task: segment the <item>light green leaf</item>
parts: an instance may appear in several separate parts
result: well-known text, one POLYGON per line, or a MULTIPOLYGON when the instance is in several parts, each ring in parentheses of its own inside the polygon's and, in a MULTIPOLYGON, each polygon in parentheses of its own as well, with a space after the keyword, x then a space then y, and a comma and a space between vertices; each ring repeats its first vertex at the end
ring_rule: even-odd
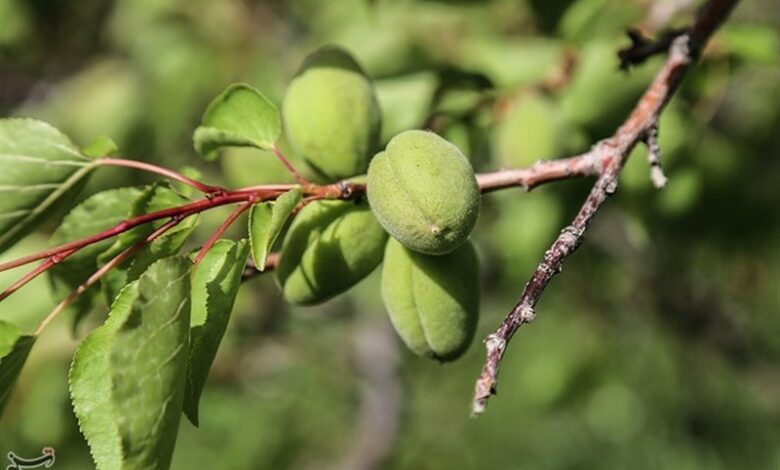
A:
POLYGON ((112 305, 109 316, 105 323, 86 337, 76 350, 71 367, 69 379, 71 400, 82 433, 88 443, 93 460, 98 470, 122 469, 122 445, 119 433, 117 414, 112 403, 112 379, 110 365, 110 353, 115 336, 132 311, 133 303, 137 300, 139 282, 134 282, 127 285, 120 293, 112 305))
POLYGON ((196 129, 193 138, 196 150, 209 160, 215 158, 217 149, 226 146, 254 147, 267 150, 272 148, 281 133, 281 120, 277 107, 257 90, 246 84, 238 83, 230 86, 209 105, 203 117, 201 126, 196 129))
POLYGON ((0 415, 1 417, 7 403, 14 385, 19 375, 35 341, 35 337, 21 334, 17 327, 0 319, 0 415))
POLYGON ((98 158, 116 154, 119 149, 117 145, 113 140, 106 136, 100 136, 82 149, 83 154, 92 158, 98 158))
MULTIPOLYGON (((104 191, 93 195, 77 206, 67 215, 51 237, 51 244, 55 246, 98 233, 120 223, 128 212, 130 204, 142 193, 141 189, 132 187, 104 191)), ((98 269, 97 259, 100 254, 112 245, 112 239, 106 239, 83 248, 48 270, 54 293, 57 298, 62 298, 82 283, 98 269)), ((73 329, 92 307, 95 294, 99 292, 99 286, 94 286, 78 297, 68 310, 76 312, 73 322, 73 329)))
POLYGON ((67 203, 78 192, 87 175, 94 166, 90 160, 83 156, 69 138, 51 125, 37 120, 22 118, 0 119, 0 211, 0 252, 6 249, 35 228, 44 217, 67 203))
POLYGON ((274 243, 294 209, 302 197, 302 193, 298 188, 282 194, 274 203, 265 202, 256 204, 250 209, 249 220, 249 232, 252 256, 257 270, 264 271, 267 257, 274 243))
POLYGON ((194 425, 198 426, 198 407, 200 396, 218 348, 226 329, 240 284, 242 275, 249 252, 249 246, 246 240, 242 240, 237 243, 227 240, 218 240, 199 263, 193 275, 192 284, 191 335, 184 403, 184 412, 194 425))
POLYGON ((89 445, 98 470, 168 469, 179 425, 185 381, 190 319, 190 261, 183 257, 173 257, 157 261, 135 282, 128 284, 116 298, 107 322, 87 337, 77 350, 70 373, 71 396, 80 427, 89 445))

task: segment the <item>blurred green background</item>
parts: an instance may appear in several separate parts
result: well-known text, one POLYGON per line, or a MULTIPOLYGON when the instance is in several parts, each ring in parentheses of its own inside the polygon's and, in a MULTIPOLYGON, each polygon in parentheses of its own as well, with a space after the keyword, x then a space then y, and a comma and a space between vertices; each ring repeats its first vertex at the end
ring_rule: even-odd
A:
MULTIPOLYGON (((283 303, 271 275, 246 282, 203 398, 199 430, 183 418, 173 469, 244 469, 267 468, 554 469, 577 468, 780 469, 780 136, 780 11, 771 0, 743 2, 715 38, 662 117, 660 135, 669 186, 660 192, 651 187, 644 148, 637 149, 624 171, 618 193, 598 215, 585 242, 541 299, 536 322, 519 330, 504 359, 498 395, 479 419, 468 418, 471 392, 485 354, 477 340, 463 359, 443 367, 406 352, 394 335, 380 301, 376 272, 352 292, 315 308, 291 308, 283 303)), ((651 32, 688 23, 695 3, 682 0, 487 0, 481 1, 283 0, 0 0, 0 113, 45 118, 84 145, 100 134, 114 138, 125 156, 176 168, 197 167, 206 181, 235 186, 288 180, 275 158, 255 151, 232 151, 216 164, 205 163, 193 151, 190 136, 209 100, 233 81, 250 82, 279 104, 286 85, 305 55, 325 43, 338 43, 352 51, 374 79, 383 109, 383 140, 404 129, 429 126, 460 146, 480 172, 580 152, 619 125, 660 64, 659 57, 627 73, 618 71, 615 51, 627 44, 622 31, 632 24, 651 32)), ((544 186, 528 194, 519 189, 486 196, 475 235, 483 267, 483 296, 479 340, 500 324, 557 231, 572 218, 590 186, 587 180, 544 186)), ((91 468, 88 450, 77 429, 67 393, 67 370, 76 342, 103 319, 94 313, 73 338, 67 317, 58 320, 36 346, 0 424, 0 452, 34 456, 46 445, 56 448, 58 470, 91 468)), ((56 302, 41 277, 2 304, 2 317, 30 331, 56 302)), ((152 181, 147 174, 102 168, 83 193, 152 181)), ((57 219, 2 256, 11 259, 45 247, 57 219)), ((194 238, 203 241, 227 211, 206 215, 194 238)), ((25 271, 2 272, 0 283, 5 287, 25 271)))

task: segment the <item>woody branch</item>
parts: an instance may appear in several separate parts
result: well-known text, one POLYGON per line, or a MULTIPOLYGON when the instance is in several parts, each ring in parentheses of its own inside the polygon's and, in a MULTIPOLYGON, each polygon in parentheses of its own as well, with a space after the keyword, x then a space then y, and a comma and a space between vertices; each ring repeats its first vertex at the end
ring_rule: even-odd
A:
POLYGON ((562 230, 525 286, 518 302, 498 329, 485 339, 487 354, 486 360, 475 386, 472 413, 477 414, 484 411, 491 395, 495 394, 500 363, 510 340, 519 327, 532 321, 535 316, 534 308, 550 281, 561 269, 566 258, 577 249, 583 240, 584 233, 600 207, 617 188, 619 174, 632 150, 639 142, 648 144, 653 182, 660 187, 666 178, 661 174, 656 137, 660 113, 676 91, 684 75, 699 55, 710 37, 732 11, 738 0, 709 0, 699 11, 693 25, 684 33, 673 40, 666 60, 661 69, 626 120, 617 130, 613 136, 599 142, 587 153, 577 157, 579 162, 589 162, 597 167, 598 178, 572 223, 562 230))

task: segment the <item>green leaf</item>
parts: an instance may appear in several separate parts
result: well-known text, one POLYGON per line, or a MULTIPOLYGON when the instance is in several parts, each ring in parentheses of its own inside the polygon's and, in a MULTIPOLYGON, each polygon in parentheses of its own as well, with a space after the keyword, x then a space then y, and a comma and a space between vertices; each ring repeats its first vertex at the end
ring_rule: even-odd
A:
MULTIPOLYGON (((132 187, 105 191, 92 195, 77 206, 67 215, 51 237, 51 245, 55 246, 92 235, 112 227, 124 220, 132 201, 142 193, 141 189, 132 187)), ((93 273, 98 269, 98 256, 113 244, 113 240, 107 239, 83 248, 48 270, 55 297, 62 298, 85 281, 93 273)), ((95 295, 99 292, 99 286, 94 286, 78 297, 68 309, 76 312, 73 322, 73 329, 92 307, 95 295)))
POLYGON ((113 305, 108 320, 85 339, 76 351, 70 373, 71 397, 76 415, 98 469, 167 469, 170 463, 179 423, 186 374, 189 331, 190 261, 183 257, 173 257, 157 261, 135 282, 129 284, 121 291, 113 305))
POLYGON ((67 203, 80 189, 85 177, 95 165, 83 156, 69 138, 51 125, 37 120, 22 118, 0 119, 0 201, 0 253, 31 231, 49 214, 67 203))
POLYGON ((83 154, 92 158, 98 158, 116 154, 119 149, 117 145, 113 140, 106 136, 100 136, 82 149, 83 154))
POLYGON ((133 304, 138 298, 138 281, 127 285, 120 293, 112 305, 109 316, 105 323, 84 339, 75 352, 69 377, 71 399, 81 432, 88 443, 93 460, 98 470, 117 469, 122 467, 122 447, 119 431, 117 414, 112 403, 112 379, 110 365, 110 353, 115 336, 132 311, 133 304))
MULTIPOLYGON (((186 203, 187 199, 183 197, 171 188, 167 181, 147 186, 133 201, 129 211, 124 215, 127 219, 177 206, 186 203)), ((153 223, 140 225, 120 234, 110 248, 100 254, 98 261, 101 265, 137 242, 143 239, 164 223, 164 219, 153 223)))
POLYGON ((253 205, 249 215, 249 232, 252 256, 256 267, 260 272, 264 270, 268 254, 278 236, 292 212, 302 197, 302 192, 298 189, 294 189, 283 194, 273 203, 264 202, 253 205))
POLYGON ((281 134, 281 120, 277 107, 257 90, 246 84, 238 83, 230 86, 209 105, 203 117, 202 125, 196 129, 193 138, 196 150, 209 160, 216 157, 216 152, 220 147, 233 146, 254 147, 267 150, 273 148, 275 142, 281 134))
POLYGON ((21 334, 17 327, 0 319, 0 415, 1 417, 7 403, 14 385, 19 375, 35 341, 35 337, 21 334))
POLYGON ((218 240, 199 263, 193 275, 192 284, 191 336, 184 404, 184 412, 194 425, 198 426, 198 407, 200 396, 218 348, 226 329, 240 284, 242 275, 249 251, 249 246, 245 239, 237 243, 227 240, 218 240))
MULTIPOLYGON (((140 250, 128 260, 108 272, 101 280, 102 290, 108 302, 112 301, 125 284, 135 280, 155 261, 161 258, 176 254, 189 236, 199 220, 196 214, 185 219, 173 228, 140 250)), ((149 187, 135 200, 127 218, 176 206, 185 203, 186 199, 171 189, 167 183, 159 183, 149 187)), ((164 222, 160 222, 137 227, 118 236, 114 244, 99 256, 98 263, 102 265, 121 252, 149 235, 153 230, 164 222)))

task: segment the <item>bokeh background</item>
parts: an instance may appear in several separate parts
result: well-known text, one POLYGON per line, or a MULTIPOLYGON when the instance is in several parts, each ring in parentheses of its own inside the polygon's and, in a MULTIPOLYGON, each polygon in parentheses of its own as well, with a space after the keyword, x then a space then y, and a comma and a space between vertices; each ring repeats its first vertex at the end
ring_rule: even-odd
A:
MULTIPOLYGON (((173 469, 342 468, 479 469, 485 468, 538 469, 589 468, 780 469, 780 34, 780 10, 772 0, 744 1, 715 38, 662 117, 660 135, 669 186, 660 192, 650 185, 644 148, 636 149, 621 178, 619 191, 599 214, 584 244, 550 286, 538 307, 537 321, 519 331, 505 356, 498 394, 480 419, 469 418, 470 393, 484 357, 478 340, 459 362, 442 366, 410 354, 398 342, 380 302, 376 272, 351 292, 316 308, 291 308, 283 303, 271 275, 244 284, 229 329, 202 400, 200 429, 183 419, 173 469)), ((289 180, 277 160, 258 151, 231 151, 218 163, 205 163, 193 151, 190 136, 209 100, 234 80, 249 82, 280 104, 286 85, 307 53, 328 42, 349 48, 374 79, 384 114, 383 141, 405 128, 431 127, 461 147, 481 172, 576 153, 615 130, 663 60, 658 57, 626 73, 618 70, 615 51, 627 44, 624 28, 637 24, 650 33, 689 22, 695 6, 690 0, 487 0, 483 1, 307 0, 0 0, 0 113, 45 118, 83 145, 102 134, 115 139, 125 156, 177 168, 197 169, 206 181, 235 186, 289 180)), ((483 297, 478 339, 495 328, 512 306, 541 255, 586 196, 590 182, 570 180, 526 192, 514 189, 486 196, 475 237, 483 266, 483 297)), ((73 337, 67 317, 52 326, 36 346, 0 425, 0 451, 37 456, 44 445, 56 448, 58 470, 92 468, 87 447, 78 431, 66 391, 69 362, 77 341, 102 321, 105 311, 96 311, 73 337)), ((30 331, 56 302, 42 277, 1 304, 2 317, 30 331)), ((148 174, 101 168, 82 196, 107 188, 150 182, 148 174)), ((5 260, 43 248, 59 220, 54 220, 4 255, 5 260)), ((200 226, 195 238, 203 241, 227 212, 214 211, 200 226)), ((1 274, 3 287, 22 274, 17 270, 1 274)))

